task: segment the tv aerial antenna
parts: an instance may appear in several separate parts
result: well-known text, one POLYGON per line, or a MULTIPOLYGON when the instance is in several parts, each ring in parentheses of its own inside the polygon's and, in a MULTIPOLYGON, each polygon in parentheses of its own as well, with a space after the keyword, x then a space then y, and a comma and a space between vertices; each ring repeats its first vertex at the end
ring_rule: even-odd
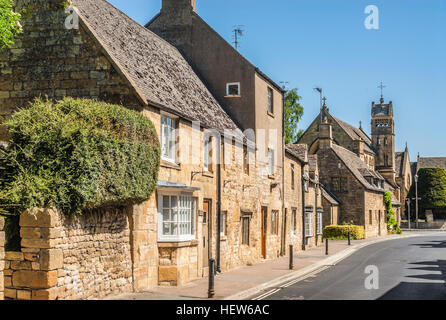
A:
POLYGON ((237 26, 233 26, 233 44, 236 50, 238 50, 240 47, 240 39, 243 35, 244 37, 244 26, 242 25, 235 25, 237 26))

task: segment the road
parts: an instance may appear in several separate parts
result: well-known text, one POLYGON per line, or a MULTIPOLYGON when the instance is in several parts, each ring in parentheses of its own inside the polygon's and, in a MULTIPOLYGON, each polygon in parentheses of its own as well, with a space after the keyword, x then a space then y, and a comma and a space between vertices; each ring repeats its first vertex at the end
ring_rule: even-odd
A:
POLYGON ((417 237, 383 242, 365 247, 334 266, 330 266, 320 272, 294 284, 286 284, 281 286, 277 292, 263 298, 262 300, 372 300, 381 299, 385 300, 406 299, 412 300, 435 299, 446 299, 446 234, 441 235, 417 237), (373 274, 365 273, 366 266, 376 266, 377 268, 372 267, 373 274), (377 284, 377 288, 372 288, 369 284, 377 284), (373 283, 370 276, 377 280, 373 283), (369 289, 366 289, 366 282, 368 285, 369 289))

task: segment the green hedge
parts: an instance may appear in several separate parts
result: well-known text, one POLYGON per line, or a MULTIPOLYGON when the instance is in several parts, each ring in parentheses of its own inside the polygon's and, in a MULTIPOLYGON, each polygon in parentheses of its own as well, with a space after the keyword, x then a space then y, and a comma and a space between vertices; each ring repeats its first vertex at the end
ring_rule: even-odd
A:
POLYGON ((160 162, 160 153, 159 142, 153 123, 141 114, 121 106, 108 104, 92 100, 66 98, 57 102, 36 99, 29 108, 17 112, 6 122, 11 138, 8 147, 0 149, 0 214, 19 215, 25 208, 36 207, 56 207, 67 215, 81 214, 83 210, 104 207, 120 206, 139 203, 149 198, 156 187, 160 162))
POLYGON ((348 232, 350 232, 351 238, 353 240, 355 240, 364 239, 365 235, 365 231, 363 226, 351 225, 329 225, 331 226, 326 226, 323 231, 323 235, 325 239, 326 238, 336 240, 346 240, 348 237, 348 232))

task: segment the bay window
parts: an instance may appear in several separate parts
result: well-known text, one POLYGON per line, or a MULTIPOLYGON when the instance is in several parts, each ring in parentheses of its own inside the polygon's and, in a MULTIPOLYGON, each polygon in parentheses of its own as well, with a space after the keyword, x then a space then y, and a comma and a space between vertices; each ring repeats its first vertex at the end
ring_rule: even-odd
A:
POLYGON ((312 211, 309 211, 305 212, 305 236, 308 237, 312 237, 313 235, 313 213, 312 211))
POLYGON ((158 200, 159 201, 158 208, 159 213, 158 216, 158 241, 163 242, 172 242, 189 241, 195 238, 195 225, 196 209, 195 200, 191 194, 181 194, 160 194, 158 200))

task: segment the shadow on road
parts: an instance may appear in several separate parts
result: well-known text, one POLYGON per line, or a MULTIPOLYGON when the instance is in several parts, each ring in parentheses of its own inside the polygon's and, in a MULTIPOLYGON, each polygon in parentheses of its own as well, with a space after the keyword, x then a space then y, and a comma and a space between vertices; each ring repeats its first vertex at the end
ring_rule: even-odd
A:
MULTIPOLYGON (((415 272, 419 271, 419 274, 415 274, 407 275, 406 278, 413 279, 413 282, 401 282, 396 286, 377 299, 380 300, 446 300, 446 260, 434 260, 432 261, 422 261, 410 263, 406 270, 412 270, 415 272)), ((421 243, 411 244, 413 246, 417 246, 422 249, 437 249, 446 248, 446 241, 436 240, 432 240, 421 243)))
POLYGON ((412 267, 406 268, 409 270, 416 270, 429 272, 424 274, 410 275, 405 277, 413 279, 417 282, 401 282, 396 286, 377 299, 380 300, 446 300, 446 260, 437 260, 435 261, 429 261, 410 263, 412 267), (438 272, 434 274, 431 272, 438 272))
POLYGON ((427 241, 427 242, 419 244, 411 244, 411 246, 417 246, 421 248, 446 248, 446 241, 427 241))

